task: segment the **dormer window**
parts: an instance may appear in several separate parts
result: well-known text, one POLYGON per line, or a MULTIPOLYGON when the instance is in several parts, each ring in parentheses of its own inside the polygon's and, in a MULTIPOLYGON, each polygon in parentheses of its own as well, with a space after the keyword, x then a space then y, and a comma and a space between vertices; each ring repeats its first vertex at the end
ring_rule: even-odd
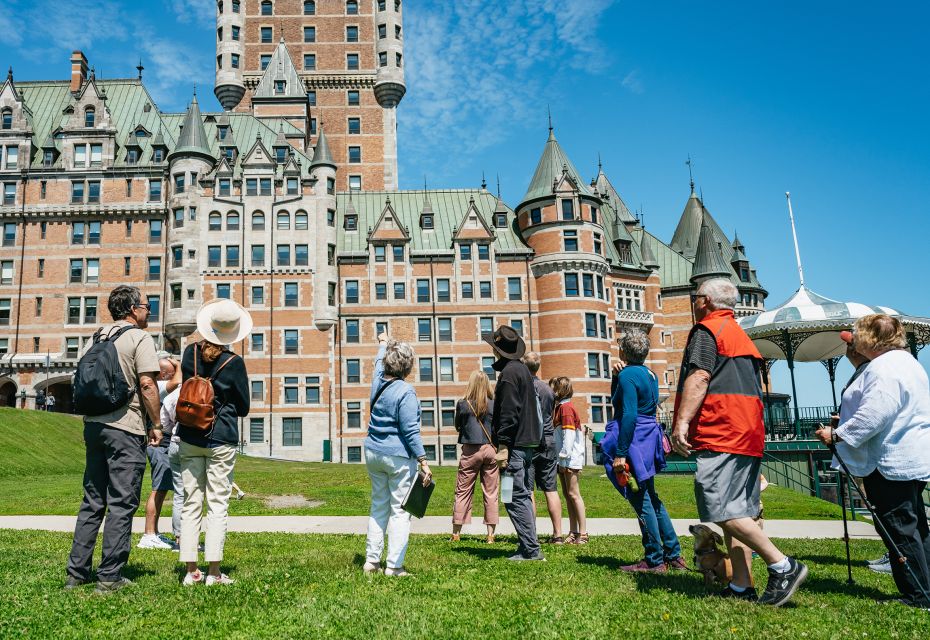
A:
POLYGON ((740 277, 741 281, 746 282, 750 282, 750 274, 749 269, 745 267, 740 267, 740 277))
POLYGON ((287 158, 288 147, 284 146, 274 147, 274 153, 275 159, 277 163, 282 164, 286 162, 287 158))
POLYGON ((285 93, 286 89, 286 81, 282 80, 276 80, 274 84, 274 91, 276 95, 281 95, 285 93))
POLYGON ((225 140, 227 136, 228 132, 228 126, 221 125, 217 127, 217 135, 219 140, 225 140))
POLYGON ((165 152, 164 148, 160 147, 156 147, 153 151, 153 155, 152 160, 156 163, 160 163, 164 161, 165 156, 165 152))
POLYGON ((52 166, 54 162, 54 151, 50 150, 44 150, 43 157, 43 167, 47 168, 52 166))
POLYGON ((223 156, 231 162, 234 162, 235 158, 235 147, 225 147, 223 150, 223 156))
POLYGON ((573 200, 561 200, 562 214, 562 220, 574 220, 573 200))
POLYGON ((344 220, 344 229, 347 231, 357 231, 357 214, 346 214, 344 220))
POLYGON ((135 130, 135 137, 139 138, 143 138, 147 136, 147 132, 142 128, 141 127, 135 130))
POLYGON ((505 228, 507 224, 507 214, 503 212, 498 212, 494 214, 494 223, 495 227, 500 228, 505 228))
POLYGON ((92 107, 86 107, 84 115, 84 124, 85 128, 93 128, 95 125, 95 109, 92 107))
POLYGON ((2 120, 2 130, 8 130, 12 129, 12 123, 13 117, 12 110, 7 108, 2 111, 2 116, 0 116, 0 120, 2 120))

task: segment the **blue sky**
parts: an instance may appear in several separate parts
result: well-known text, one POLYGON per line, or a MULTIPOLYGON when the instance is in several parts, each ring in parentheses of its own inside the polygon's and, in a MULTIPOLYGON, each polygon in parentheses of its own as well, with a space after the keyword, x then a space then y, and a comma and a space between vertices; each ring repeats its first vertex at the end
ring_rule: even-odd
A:
MULTIPOLYGON (((926 117, 930 86, 922 27, 930 22, 930 4, 915 2, 882 5, 864 2, 622 2, 610 0, 561 0, 460 1, 405 0, 407 94, 399 109, 401 187, 475 187, 484 171, 493 190, 499 174, 503 197, 513 207, 523 195, 545 141, 547 105, 551 110, 558 139, 583 175, 594 176, 598 153, 609 176, 632 209, 643 211, 648 229, 669 241, 688 194, 687 155, 693 157, 695 178, 710 211, 728 233, 737 230, 774 306, 789 297, 798 285, 784 194, 791 190, 808 287, 827 297, 890 306, 914 315, 930 316, 927 188, 930 184, 930 126, 926 117)), ((83 49, 101 77, 132 77, 141 57, 147 84, 163 110, 183 110, 195 82, 205 109, 219 109, 212 96, 214 0, 0 0, 0 63, 13 66, 17 79, 67 79, 71 49, 83 49)), ((798 367, 800 405, 830 403, 824 368, 814 363, 798 367)), ((784 363, 776 367, 775 390, 790 391, 784 363)), ((930 368, 930 347, 920 359, 930 368)))

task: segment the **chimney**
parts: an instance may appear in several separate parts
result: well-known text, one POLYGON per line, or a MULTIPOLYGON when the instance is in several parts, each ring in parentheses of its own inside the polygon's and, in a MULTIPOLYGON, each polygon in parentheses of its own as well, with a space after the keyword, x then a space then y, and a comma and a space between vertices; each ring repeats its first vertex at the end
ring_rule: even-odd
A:
POLYGON ((87 59, 82 51, 77 50, 72 53, 71 60, 71 71, 70 90, 73 94, 79 92, 87 79, 88 63, 87 59))

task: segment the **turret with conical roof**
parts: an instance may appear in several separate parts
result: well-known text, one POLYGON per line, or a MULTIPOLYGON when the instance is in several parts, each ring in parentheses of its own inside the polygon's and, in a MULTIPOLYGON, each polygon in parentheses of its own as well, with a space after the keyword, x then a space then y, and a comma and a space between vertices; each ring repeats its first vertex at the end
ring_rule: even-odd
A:
POLYGON ((319 167, 329 167, 335 172, 337 166, 334 161, 326 138, 325 132, 321 126, 314 153, 310 166, 311 174, 319 167))
POLYGON ((205 132, 197 98, 195 93, 183 121, 177 145, 169 155, 169 163, 180 156, 201 156, 211 161, 215 159, 210 150, 210 146, 205 132))
POLYGON ((641 260, 643 266, 654 271, 658 270, 660 266, 651 247, 648 237, 644 230, 643 231, 640 244, 641 260))
POLYGON ((720 277, 727 278, 732 278, 732 271, 725 259, 708 222, 704 219, 701 224, 694 263, 690 280, 694 285, 708 279, 720 277))
POLYGON ((569 178, 581 194, 591 195, 589 188, 585 185, 577 170, 556 139, 552 128, 550 126, 548 138, 532 179, 521 202, 525 203, 538 198, 549 197, 553 195, 555 186, 561 179, 563 175, 569 178))

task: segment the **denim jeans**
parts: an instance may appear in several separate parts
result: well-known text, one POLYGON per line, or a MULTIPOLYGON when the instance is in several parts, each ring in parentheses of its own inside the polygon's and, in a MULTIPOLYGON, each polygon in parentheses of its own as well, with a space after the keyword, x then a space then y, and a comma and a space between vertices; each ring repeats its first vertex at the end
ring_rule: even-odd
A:
POLYGON ((517 534, 518 542, 517 553, 521 554, 526 558, 535 558, 541 554, 540 547, 535 526, 535 512, 532 500, 532 494, 534 478, 533 469, 534 449, 516 448, 510 450, 510 457, 505 472, 514 476, 512 501, 504 505, 517 534))
POLYGON ((399 568, 403 566, 409 539, 411 515, 402 508, 402 504, 417 474, 417 461, 413 458, 394 456, 373 452, 366 449, 366 465, 372 488, 371 503, 366 542, 366 561, 373 564, 379 564, 384 547, 385 532, 388 539, 388 549, 386 563, 386 568, 399 568))
POLYGON ((671 561, 681 556, 680 544, 667 511, 655 490, 654 477, 639 483, 639 492, 630 492, 629 499, 639 518, 639 523, 642 534, 642 541, 645 551, 645 561, 651 566, 657 566, 666 561, 671 561))
POLYGON ((172 441, 169 446, 168 455, 172 473, 173 483, 172 522, 172 532, 176 539, 180 536, 181 519, 184 501, 184 491, 181 473, 181 463, 179 449, 180 443, 172 441))

